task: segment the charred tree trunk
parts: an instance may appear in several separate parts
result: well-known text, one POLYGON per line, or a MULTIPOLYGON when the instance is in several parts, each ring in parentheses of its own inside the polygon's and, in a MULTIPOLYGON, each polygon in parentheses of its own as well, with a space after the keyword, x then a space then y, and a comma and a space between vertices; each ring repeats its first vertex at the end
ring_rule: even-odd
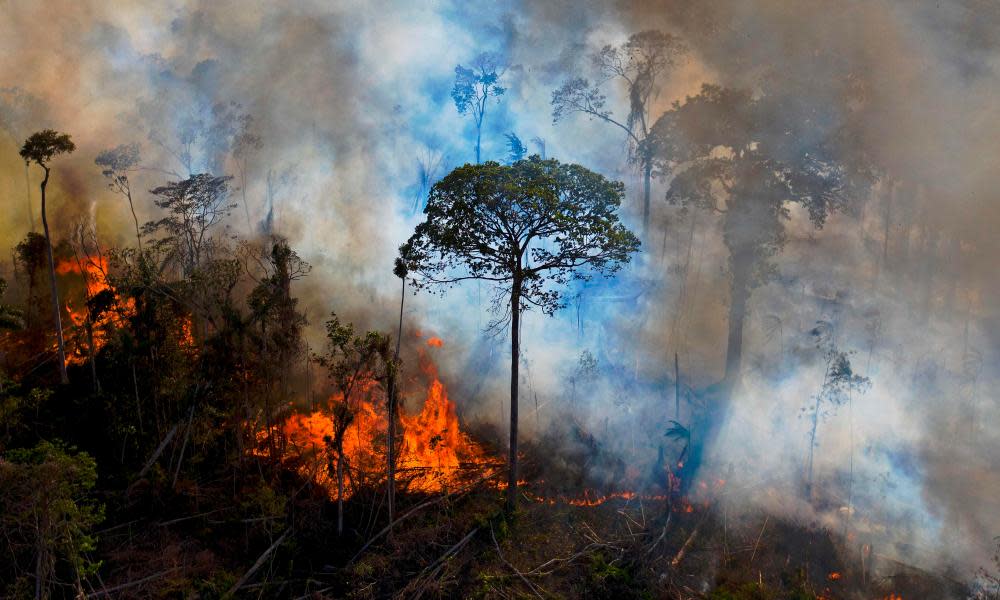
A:
POLYGON ((520 293, 521 279, 519 273, 514 276, 511 298, 511 380, 509 458, 509 466, 506 508, 508 514, 512 514, 516 511, 517 499, 517 443, 518 421, 518 389, 520 314, 520 293))
POLYGON ((41 214, 46 243, 47 254, 50 278, 51 295, 57 338, 59 369, 61 384, 69 383, 66 367, 65 348, 61 318, 60 305, 56 282, 54 259, 49 227, 47 222, 46 205, 46 189, 50 172, 48 166, 43 166, 45 175, 40 185, 41 195, 41 214))

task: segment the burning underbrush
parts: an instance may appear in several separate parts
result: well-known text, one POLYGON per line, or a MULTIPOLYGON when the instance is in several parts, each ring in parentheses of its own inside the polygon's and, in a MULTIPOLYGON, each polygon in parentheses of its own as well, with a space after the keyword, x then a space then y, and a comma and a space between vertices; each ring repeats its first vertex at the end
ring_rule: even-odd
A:
MULTIPOLYGON (((420 353, 420 374, 411 380, 404 397, 420 399, 415 409, 400 408, 396 445, 396 487, 402 493, 439 494, 475 486, 498 490, 507 489, 502 476, 506 465, 501 432, 479 422, 464 431, 455 406, 432 358, 425 351, 420 353)), ((388 420, 385 390, 374 377, 367 377, 357 384, 348 401, 339 391, 306 411, 292 413, 272 429, 272 437, 261 432, 257 453, 267 454, 272 440, 302 478, 318 483, 332 499, 338 498, 336 443, 339 407, 348 407, 351 415, 343 433, 343 499, 354 497, 361 490, 373 490, 385 485, 388 420)), ((643 484, 639 469, 605 453, 580 424, 573 423, 568 434, 579 442, 571 451, 563 439, 546 438, 525 443, 519 487, 526 501, 550 505, 597 506, 613 500, 667 502, 669 484, 659 486, 643 484)), ((445 343, 438 337, 428 338, 427 347, 440 348, 445 343)), ((678 501, 690 513, 692 505, 683 499, 678 501)))
POLYGON ((66 279, 80 279, 83 283, 83 296, 81 300, 71 297, 64 301, 65 315, 69 317, 67 325, 71 325, 67 337, 68 346, 66 359, 68 364, 83 364, 91 354, 97 354, 107 342, 110 328, 123 326, 126 319, 135 313, 134 299, 129 298, 123 302, 109 280, 108 262, 103 256, 60 260, 56 266, 56 273, 66 279))
MULTIPOLYGON (((344 497, 349 498, 362 488, 376 486, 384 482, 387 450, 388 413, 385 392, 374 378, 368 377, 357 384, 349 400, 338 392, 308 412, 291 414, 275 431, 301 475, 322 485, 333 498, 337 495, 334 440, 337 426, 337 406, 348 406, 351 416, 343 434, 344 474, 344 497)), ((491 479, 504 462, 493 456, 461 429, 455 405, 450 399, 434 363, 424 354, 421 361, 421 375, 412 383, 422 398, 420 409, 412 412, 400 411, 397 441, 396 477, 398 490, 417 493, 438 493, 456 489, 478 480, 491 479)))

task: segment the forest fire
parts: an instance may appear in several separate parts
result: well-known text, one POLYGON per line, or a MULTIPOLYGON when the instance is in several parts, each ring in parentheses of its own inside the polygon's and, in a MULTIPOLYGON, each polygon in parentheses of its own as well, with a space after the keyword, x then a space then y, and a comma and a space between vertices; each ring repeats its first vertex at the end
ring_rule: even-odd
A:
POLYGON ((657 598, 845 600, 1000 600, 1000 401, 999 169, 1000 10, 987 0, 834 3, 796 0, 497 3, 233 2, 115 3, 5 2, 0 11, 0 195, 5 207, 0 235, 0 598, 657 598))
POLYGON ((56 273, 62 276, 73 275, 81 276, 85 285, 85 293, 83 307, 75 308, 72 300, 66 299, 65 309, 71 323, 80 333, 76 336, 77 340, 72 349, 67 355, 67 364, 82 364, 90 353, 96 353, 106 344, 108 336, 107 325, 121 326, 124 319, 135 312, 134 299, 130 298, 121 304, 118 294, 108 280, 108 262, 103 256, 71 260, 61 260, 56 266, 56 273))
MULTIPOLYGON (((451 489, 466 480, 465 466, 489 467, 494 463, 480 446, 461 431, 454 403, 450 399, 433 362, 425 356, 421 367, 428 381, 421 410, 413 414, 400 413, 402 436, 397 464, 398 479, 405 488, 411 491, 430 493, 451 489)), ((343 450, 346 464, 345 481, 345 497, 349 497, 361 481, 367 481, 371 474, 381 473, 384 467, 387 420, 384 394, 373 378, 361 382, 349 402, 353 416, 343 435, 343 450)), ((333 408, 345 400, 339 392, 329 398, 327 405, 307 415, 291 415, 280 427, 290 446, 303 460, 304 474, 323 484, 335 497, 336 491, 334 468, 336 453, 332 445, 336 424, 333 408)))

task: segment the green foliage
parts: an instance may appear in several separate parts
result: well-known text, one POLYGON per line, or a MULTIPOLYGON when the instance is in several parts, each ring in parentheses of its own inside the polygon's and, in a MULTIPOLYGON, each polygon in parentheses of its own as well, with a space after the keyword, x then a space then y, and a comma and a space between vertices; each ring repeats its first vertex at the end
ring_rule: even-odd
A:
POLYGON ((650 598, 650 595, 639 586, 631 572, 614 560, 609 561, 606 555, 602 551, 591 555, 587 571, 588 597, 613 599, 626 598, 634 598, 639 599, 650 598))
POLYGON ((13 552, 12 561, 4 570, 8 571, 0 580, 13 581, 27 573, 32 573, 43 590, 48 590, 59 572, 69 572, 75 580, 97 571, 99 564, 90 561, 87 556, 95 549, 96 541, 90 530, 103 520, 103 508, 88 497, 97 480, 96 462, 86 453, 48 442, 41 442, 33 448, 10 450, 0 460, 0 531, 13 552))
POLYGON ((180 262, 186 275, 192 273, 213 247, 213 239, 208 233, 235 209, 236 204, 229 201, 229 183, 233 177, 227 176, 218 177, 208 174, 196 174, 183 181, 171 182, 150 191, 155 197, 154 204, 167 212, 167 216, 147 223, 142 227, 142 232, 147 235, 160 234, 155 246, 167 252, 169 258, 180 262))
POLYGON ((0 436, 0 452, 12 442, 30 430, 33 418, 38 414, 40 409, 52 395, 52 391, 45 388, 34 388, 26 390, 19 386, 10 386, 5 381, 0 391, 0 436))
POLYGON ((30 136, 24 143, 18 154, 27 162, 33 162, 47 169, 47 163, 56 155, 73 152, 76 147, 68 134, 61 134, 49 128, 30 136))
POLYGON ((452 284, 471 278, 497 283, 499 299, 516 290, 524 308, 533 305, 549 315, 564 305, 558 287, 573 278, 587 279, 594 273, 609 274, 618 270, 639 247, 639 240, 619 221, 617 212, 624 195, 624 186, 579 166, 535 157, 506 166, 494 162, 457 168, 433 186, 425 211, 426 219, 399 251, 409 273, 423 276, 411 280, 419 289, 436 284, 452 284))
MULTIPOLYGON (((0 301, 0 331, 7 329, 21 329, 24 325, 23 312, 14 306, 6 304, 0 301)), ((7 288, 7 282, 4 278, 0 277, 0 300, 2 300, 7 288)))

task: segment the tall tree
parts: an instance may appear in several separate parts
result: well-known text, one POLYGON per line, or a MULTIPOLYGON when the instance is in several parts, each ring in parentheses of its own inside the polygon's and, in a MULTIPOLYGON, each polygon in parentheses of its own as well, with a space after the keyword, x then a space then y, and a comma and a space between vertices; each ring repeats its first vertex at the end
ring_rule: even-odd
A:
POLYGON ((812 501, 815 449, 818 445, 817 439, 819 423, 834 413, 839 407, 849 402, 854 393, 862 394, 871 387, 871 380, 854 372, 848 353, 839 349, 834 342, 832 334, 825 322, 821 322, 810 332, 815 339, 817 348, 822 351, 825 368, 824 378, 819 392, 814 395, 811 403, 802 408, 802 414, 810 420, 809 445, 805 486, 805 497, 812 501))
POLYGON ((754 97, 747 91, 734 90, 706 84, 698 95, 676 104, 655 122, 646 146, 673 176, 665 198, 673 204, 698 208, 721 217, 724 242, 729 254, 730 295, 725 369, 714 418, 707 419, 708 427, 699 441, 693 441, 689 468, 697 469, 702 443, 711 438, 726 411, 741 370, 744 322, 752 290, 770 280, 776 271, 772 259, 783 248, 786 238, 784 224, 790 217, 790 205, 797 204, 805 208, 814 227, 821 228, 832 211, 848 208, 860 185, 869 182, 851 161, 842 160, 840 132, 836 127, 820 128, 815 123, 826 122, 817 114, 796 114, 782 98, 754 97))
POLYGON ((103 168, 102 173, 109 181, 109 188, 127 199, 131 213, 133 217, 138 247, 141 255, 142 247, 142 241, 140 227, 133 203, 129 178, 129 173, 138 168, 140 159, 140 149, 137 143, 122 145, 102 152, 95 158, 95 164, 103 168))
POLYGON ((624 186, 579 166, 535 157, 506 166, 494 162, 457 168, 432 187, 425 211, 426 218, 399 252, 417 289, 437 285, 449 286, 465 280, 483 280, 495 283, 495 309, 500 313, 493 326, 499 328, 509 321, 511 341, 510 424, 507 508, 510 513, 516 509, 517 487, 518 383, 521 313, 533 306, 550 315, 564 305, 562 287, 571 279, 588 279, 595 274, 608 275, 622 267, 639 247, 639 240, 619 221, 618 210, 624 195, 624 186))
POLYGON ((147 223, 142 227, 145 234, 161 233, 165 236, 156 241, 157 246, 168 251, 167 259, 177 261, 182 265, 184 275, 189 276, 206 258, 213 245, 213 240, 209 232, 231 213, 236 205, 229 200, 229 183, 233 177, 227 176, 218 177, 208 174, 196 174, 183 181, 171 182, 151 190, 156 205, 168 212, 166 217, 147 223))
POLYGON ((476 163, 481 163, 481 136, 484 119, 490 98, 499 99, 506 91, 501 82, 505 69, 500 57, 493 53, 481 53, 471 62, 469 69, 460 64, 455 67, 455 80, 452 92, 452 97, 459 114, 472 116, 476 130, 476 163))
POLYGON ((391 355, 390 338, 372 330, 364 335, 356 335, 353 325, 342 323, 336 315, 332 314, 326 325, 328 344, 327 354, 318 357, 318 362, 327 368, 330 377, 340 394, 333 407, 333 435, 325 440, 336 461, 335 475, 337 479, 338 499, 338 536, 343 533, 344 474, 347 458, 344 449, 344 437, 356 414, 360 394, 368 392, 365 382, 380 378, 380 371, 392 370, 392 365, 380 364, 382 359, 391 355))
POLYGON ((44 178, 40 184, 41 196, 41 214, 46 243, 51 289, 51 296, 56 329, 60 378, 62 383, 68 383, 68 375, 66 369, 65 348, 57 288, 51 239, 46 210, 46 190, 50 175, 50 162, 53 157, 61 154, 74 152, 75 146, 69 135, 47 129, 29 136, 19 152, 26 164, 34 162, 44 170, 44 178))
POLYGON ((643 177, 643 238, 645 239, 649 224, 651 205, 651 184, 654 156, 646 141, 650 131, 650 103, 658 95, 661 76, 674 65, 686 49, 677 37, 655 30, 648 30, 634 34, 621 46, 606 45, 592 56, 592 62, 602 80, 595 85, 582 76, 572 77, 552 93, 553 121, 557 122, 572 113, 583 113, 619 128, 626 134, 629 144, 628 160, 637 165, 643 177), (610 109, 606 108, 607 98, 600 84, 615 80, 624 85, 628 103, 627 117, 623 120, 615 117, 610 109))

